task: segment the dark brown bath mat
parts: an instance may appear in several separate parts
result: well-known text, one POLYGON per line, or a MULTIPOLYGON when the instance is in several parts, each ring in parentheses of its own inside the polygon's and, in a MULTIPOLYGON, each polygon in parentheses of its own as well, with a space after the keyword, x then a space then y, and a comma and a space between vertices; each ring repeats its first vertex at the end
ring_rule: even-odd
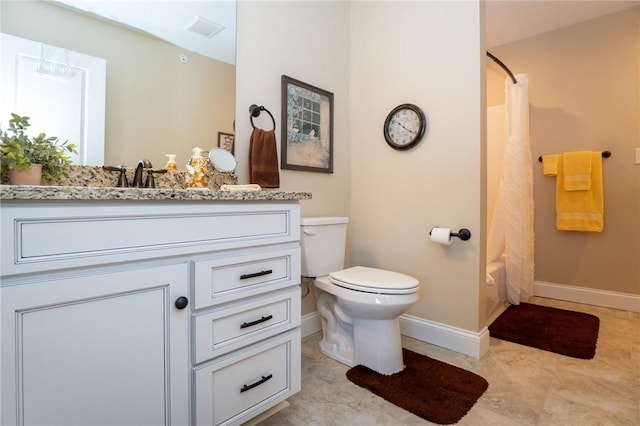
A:
POLYGON ((518 305, 512 305, 489 326, 490 335, 496 338, 572 357, 583 359, 592 359, 595 355, 599 329, 599 317, 589 314, 525 303, 518 305))
POLYGON ((361 365, 356 366, 347 371, 346 375, 349 380, 394 404, 431 422, 439 424, 453 424, 458 422, 472 407, 488 387, 488 382, 483 378, 475 374, 462 369, 411 351, 403 348, 403 354, 405 369, 398 373, 390 375, 383 375, 361 365))

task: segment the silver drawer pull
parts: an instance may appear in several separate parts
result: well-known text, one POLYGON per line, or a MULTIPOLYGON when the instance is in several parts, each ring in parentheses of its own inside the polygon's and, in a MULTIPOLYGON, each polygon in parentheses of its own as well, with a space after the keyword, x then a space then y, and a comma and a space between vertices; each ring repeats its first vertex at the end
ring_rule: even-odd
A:
POLYGON ((246 279, 253 278, 270 274, 273 272, 270 268, 269 270, 264 270, 259 272, 248 274, 244 274, 240 276, 240 278, 241 280, 246 279))
POLYGON ((269 320, 273 318, 272 314, 267 316, 264 316, 261 318, 257 320, 250 322, 247 323, 247 322, 242 323, 240 326, 241 329, 253 326, 269 320))
POLYGON ((245 385, 241 388, 240 393, 242 393, 249 390, 254 388, 264 383, 272 378, 273 377, 272 373, 267 376, 262 376, 262 378, 256 382, 250 385, 245 385))

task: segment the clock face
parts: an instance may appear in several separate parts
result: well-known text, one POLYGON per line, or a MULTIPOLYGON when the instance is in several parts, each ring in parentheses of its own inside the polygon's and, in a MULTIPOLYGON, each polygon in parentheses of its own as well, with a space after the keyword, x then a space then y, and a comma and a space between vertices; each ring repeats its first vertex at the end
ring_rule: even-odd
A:
POLYGON ((403 104, 393 109, 388 115, 384 125, 384 135, 386 140, 389 145, 396 149, 406 149, 411 147, 418 143, 424 135, 426 128, 426 117, 420 108, 411 104, 403 104))

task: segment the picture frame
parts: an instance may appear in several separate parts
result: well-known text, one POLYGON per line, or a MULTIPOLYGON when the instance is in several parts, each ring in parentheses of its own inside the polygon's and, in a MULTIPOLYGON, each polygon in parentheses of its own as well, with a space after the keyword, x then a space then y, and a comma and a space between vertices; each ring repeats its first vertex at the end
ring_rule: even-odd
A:
POLYGON ((234 154, 234 135, 232 134, 222 132, 218 132, 218 147, 225 149, 234 154))
POLYGON ((326 173, 333 173, 333 93, 332 93, 282 74, 281 82, 282 88, 281 97, 282 112, 281 135, 281 168, 295 170, 326 173))

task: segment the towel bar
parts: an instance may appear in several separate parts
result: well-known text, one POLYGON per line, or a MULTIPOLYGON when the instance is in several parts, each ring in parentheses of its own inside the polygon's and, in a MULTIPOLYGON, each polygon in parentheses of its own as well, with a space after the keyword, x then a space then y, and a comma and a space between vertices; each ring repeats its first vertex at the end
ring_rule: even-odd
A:
POLYGON ((251 125, 255 130, 256 126, 254 124, 253 119, 254 117, 258 117, 260 115, 261 111, 265 111, 270 116, 273 123, 273 131, 275 131, 276 127, 276 123, 274 118, 270 111, 268 110, 263 106, 258 106, 254 104, 252 104, 249 108, 251 125))
MULTIPOLYGON (((603 158, 608 158, 612 155, 610 151, 602 151, 602 153, 601 153, 603 158)), ((539 156, 538 159, 539 162, 542 162, 542 156, 539 156)))

